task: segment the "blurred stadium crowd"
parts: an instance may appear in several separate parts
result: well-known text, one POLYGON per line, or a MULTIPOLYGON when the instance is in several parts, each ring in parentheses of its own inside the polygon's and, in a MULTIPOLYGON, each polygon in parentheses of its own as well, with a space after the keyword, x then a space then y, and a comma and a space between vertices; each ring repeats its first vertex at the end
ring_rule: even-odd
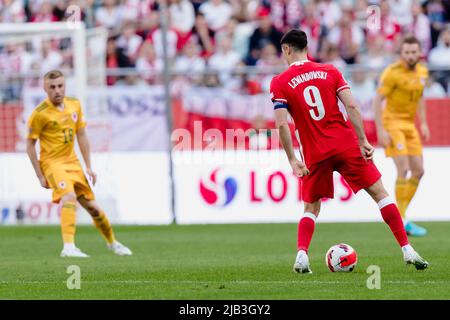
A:
MULTIPOLYGON (((350 73, 350 77, 356 82, 375 81, 381 68, 394 60, 402 34, 413 32, 422 44, 423 58, 435 71, 425 94, 431 97, 445 97, 450 91, 448 71, 450 67, 450 0, 444 0, 213 0, 87 0, 83 1, 65 0, 0 0, 0 22, 44 22, 63 21, 68 18, 68 7, 75 4, 81 8, 81 18, 89 28, 100 26, 108 27, 109 33, 106 49, 107 85, 144 85, 161 83, 163 64, 162 34, 160 26, 161 2, 166 1, 168 8, 168 50, 173 72, 181 74, 188 82, 209 86, 221 86, 250 93, 266 92, 275 69, 282 70, 284 63, 280 56, 279 42, 283 32, 293 27, 299 27, 309 35, 309 54, 311 59, 333 64, 346 73, 354 67, 363 72, 350 73), (378 5, 381 13, 379 27, 369 25, 367 7, 371 5, 378 5), (258 66, 258 74, 235 75, 232 70, 247 66, 258 66), (120 70, 131 70, 135 71, 121 74, 120 70), (273 71, 264 74, 259 71, 266 69, 273 71)), ((72 51, 67 41, 47 40, 38 48, 20 44, 11 44, 0 46, 0 73, 6 77, 34 72, 41 74, 51 69, 71 67, 72 51)))

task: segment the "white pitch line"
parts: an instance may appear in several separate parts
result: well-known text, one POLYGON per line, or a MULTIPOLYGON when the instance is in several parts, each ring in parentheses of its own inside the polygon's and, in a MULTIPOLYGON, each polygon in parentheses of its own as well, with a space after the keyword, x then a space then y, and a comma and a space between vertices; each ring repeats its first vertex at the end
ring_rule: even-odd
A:
MULTIPOLYGON (((269 281, 247 280, 222 281, 216 280, 201 280, 197 281, 191 280, 82 280, 83 283, 102 284, 196 284, 200 285, 209 284, 286 284, 305 285, 328 284, 345 284, 345 281, 323 281, 319 280, 305 281, 269 281)), ((429 280, 425 281, 407 280, 404 281, 400 280, 386 280, 381 283, 388 284, 439 284, 450 283, 450 280, 437 281, 429 280)), ((15 280, 13 281, 0 281, 0 285, 21 284, 65 284, 67 281, 27 281, 15 280)))

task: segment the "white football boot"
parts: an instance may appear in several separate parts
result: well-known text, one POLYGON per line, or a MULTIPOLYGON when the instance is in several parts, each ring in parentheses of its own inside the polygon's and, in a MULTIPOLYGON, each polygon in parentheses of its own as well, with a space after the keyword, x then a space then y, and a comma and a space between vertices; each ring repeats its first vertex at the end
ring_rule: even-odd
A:
POLYGON ((74 246, 75 245, 69 246, 65 245, 62 251, 61 252, 60 257, 71 257, 84 258, 88 258, 89 256, 81 251, 80 249, 74 246))
POLYGON ((412 250, 403 250, 403 258, 406 264, 410 264, 414 265, 417 270, 423 270, 427 268, 428 268, 429 264, 426 260, 421 257, 414 249, 410 249, 412 250))
POLYGON ((309 265, 309 259, 305 251, 301 250, 299 251, 298 251, 295 262, 293 268, 294 271, 298 273, 312 273, 312 272, 309 265))
POLYGON ((113 251, 116 255, 123 256, 130 256, 132 255, 132 251, 130 249, 119 242, 118 241, 114 241, 112 244, 108 244, 108 248, 113 251))

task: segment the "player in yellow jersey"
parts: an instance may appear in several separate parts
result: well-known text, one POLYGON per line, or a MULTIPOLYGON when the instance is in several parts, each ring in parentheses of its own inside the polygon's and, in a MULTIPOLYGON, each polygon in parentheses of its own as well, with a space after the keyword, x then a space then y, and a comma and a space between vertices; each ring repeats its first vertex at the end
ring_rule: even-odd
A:
POLYGON ((387 157, 392 157, 397 170, 396 191, 396 197, 399 209, 404 221, 407 233, 412 236, 423 236, 427 233, 425 229, 411 222, 406 219, 406 210, 416 191, 424 173, 421 137, 415 125, 416 113, 421 121, 420 129, 423 138, 426 142, 430 137, 430 133, 426 118, 425 105, 423 99, 423 91, 428 75, 428 69, 419 63, 421 53, 420 42, 414 36, 406 36, 401 45, 399 61, 388 66, 381 75, 380 82, 376 97, 374 100, 375 118, 377 129, 378 141, 384 146, 387 157), (383 100, 385 105, 383 110, 383 100))
POLYGON ((131 250, 115 240, 112 228, 104 212, 95 201, 93 192, 85 176, 81 165, 74 151, 74 141, 76 136, 86 167, 86 172, 94 186, 96 182, 96 175, 92 169, 90 158, 90 149, 85 128, 86 124, 79 100, 65 96, 65 78, 61 71, 55 70, 47 73, 44 77, 44 89, 47 94, 47 98, 35 108, 28 121, 29 132, 27 142, 27 152, 42 187, 53 190, 52 200, 56 203, 62 202, 61 217, 61 227, 64 246, 61 253, 61 257, 89 257, 75 246, 76 212, 76 201, 80 203, 93 218, 94 223, 106 240, 108 248, 118 255, 132 255, 131 250), (38 139, 40 143, 40 156, 38 161, 35 145, 38 139))

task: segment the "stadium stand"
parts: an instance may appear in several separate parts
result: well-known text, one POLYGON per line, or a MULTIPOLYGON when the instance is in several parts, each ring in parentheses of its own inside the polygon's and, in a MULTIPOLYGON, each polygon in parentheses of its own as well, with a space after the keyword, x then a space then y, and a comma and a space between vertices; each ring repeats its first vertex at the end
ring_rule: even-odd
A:
MULTIPOLYGON (((450 1, 446 0, 261 0, 165 0, 169 8, 168 52, 174 77, 173 86, 178 89, 188 85, 223 88, 249 95, 267 93, 271 77, 286 66, 280 57, 279 42, 283 32, 294 27, 302 28, 309 35, 309 59, 335 64, 361 93, 374 91, 380 70, 395 59, 399 41, 404 33, 413 33, 422 42, 423 60, 433 70, 424 95, 428 98, 444 98, 450 95, 450 1), (380 10, 380 30, 367 25, 367 7, 376 4, 380 10)), ((109 30, 106 48, 107 86, 146 86, 162 84, 162 37, 160 25, 160 0, 88 0, 83 2, 60 0, 0 0, 0 22, 30 23, 63 21, 68 19, 67 9, 71 4, 80 6, 82 19, 88 28, 103 26, 109 30)), ((0 45, 0 116, 2 123, 0 134, 0 151, 14 151, 14 144, 11 139, 17 134, 23 86, 40 87, 39 75, 56 68, 73 68, 71 45, 66 39, 49 39, 38 46, 20 43, 0 45)), ((175 125, 188 128, 189 112, 180 107, 175 115, 175 125)), ((369 105, 361 107, 370 129, 373 116, 369 105)))

